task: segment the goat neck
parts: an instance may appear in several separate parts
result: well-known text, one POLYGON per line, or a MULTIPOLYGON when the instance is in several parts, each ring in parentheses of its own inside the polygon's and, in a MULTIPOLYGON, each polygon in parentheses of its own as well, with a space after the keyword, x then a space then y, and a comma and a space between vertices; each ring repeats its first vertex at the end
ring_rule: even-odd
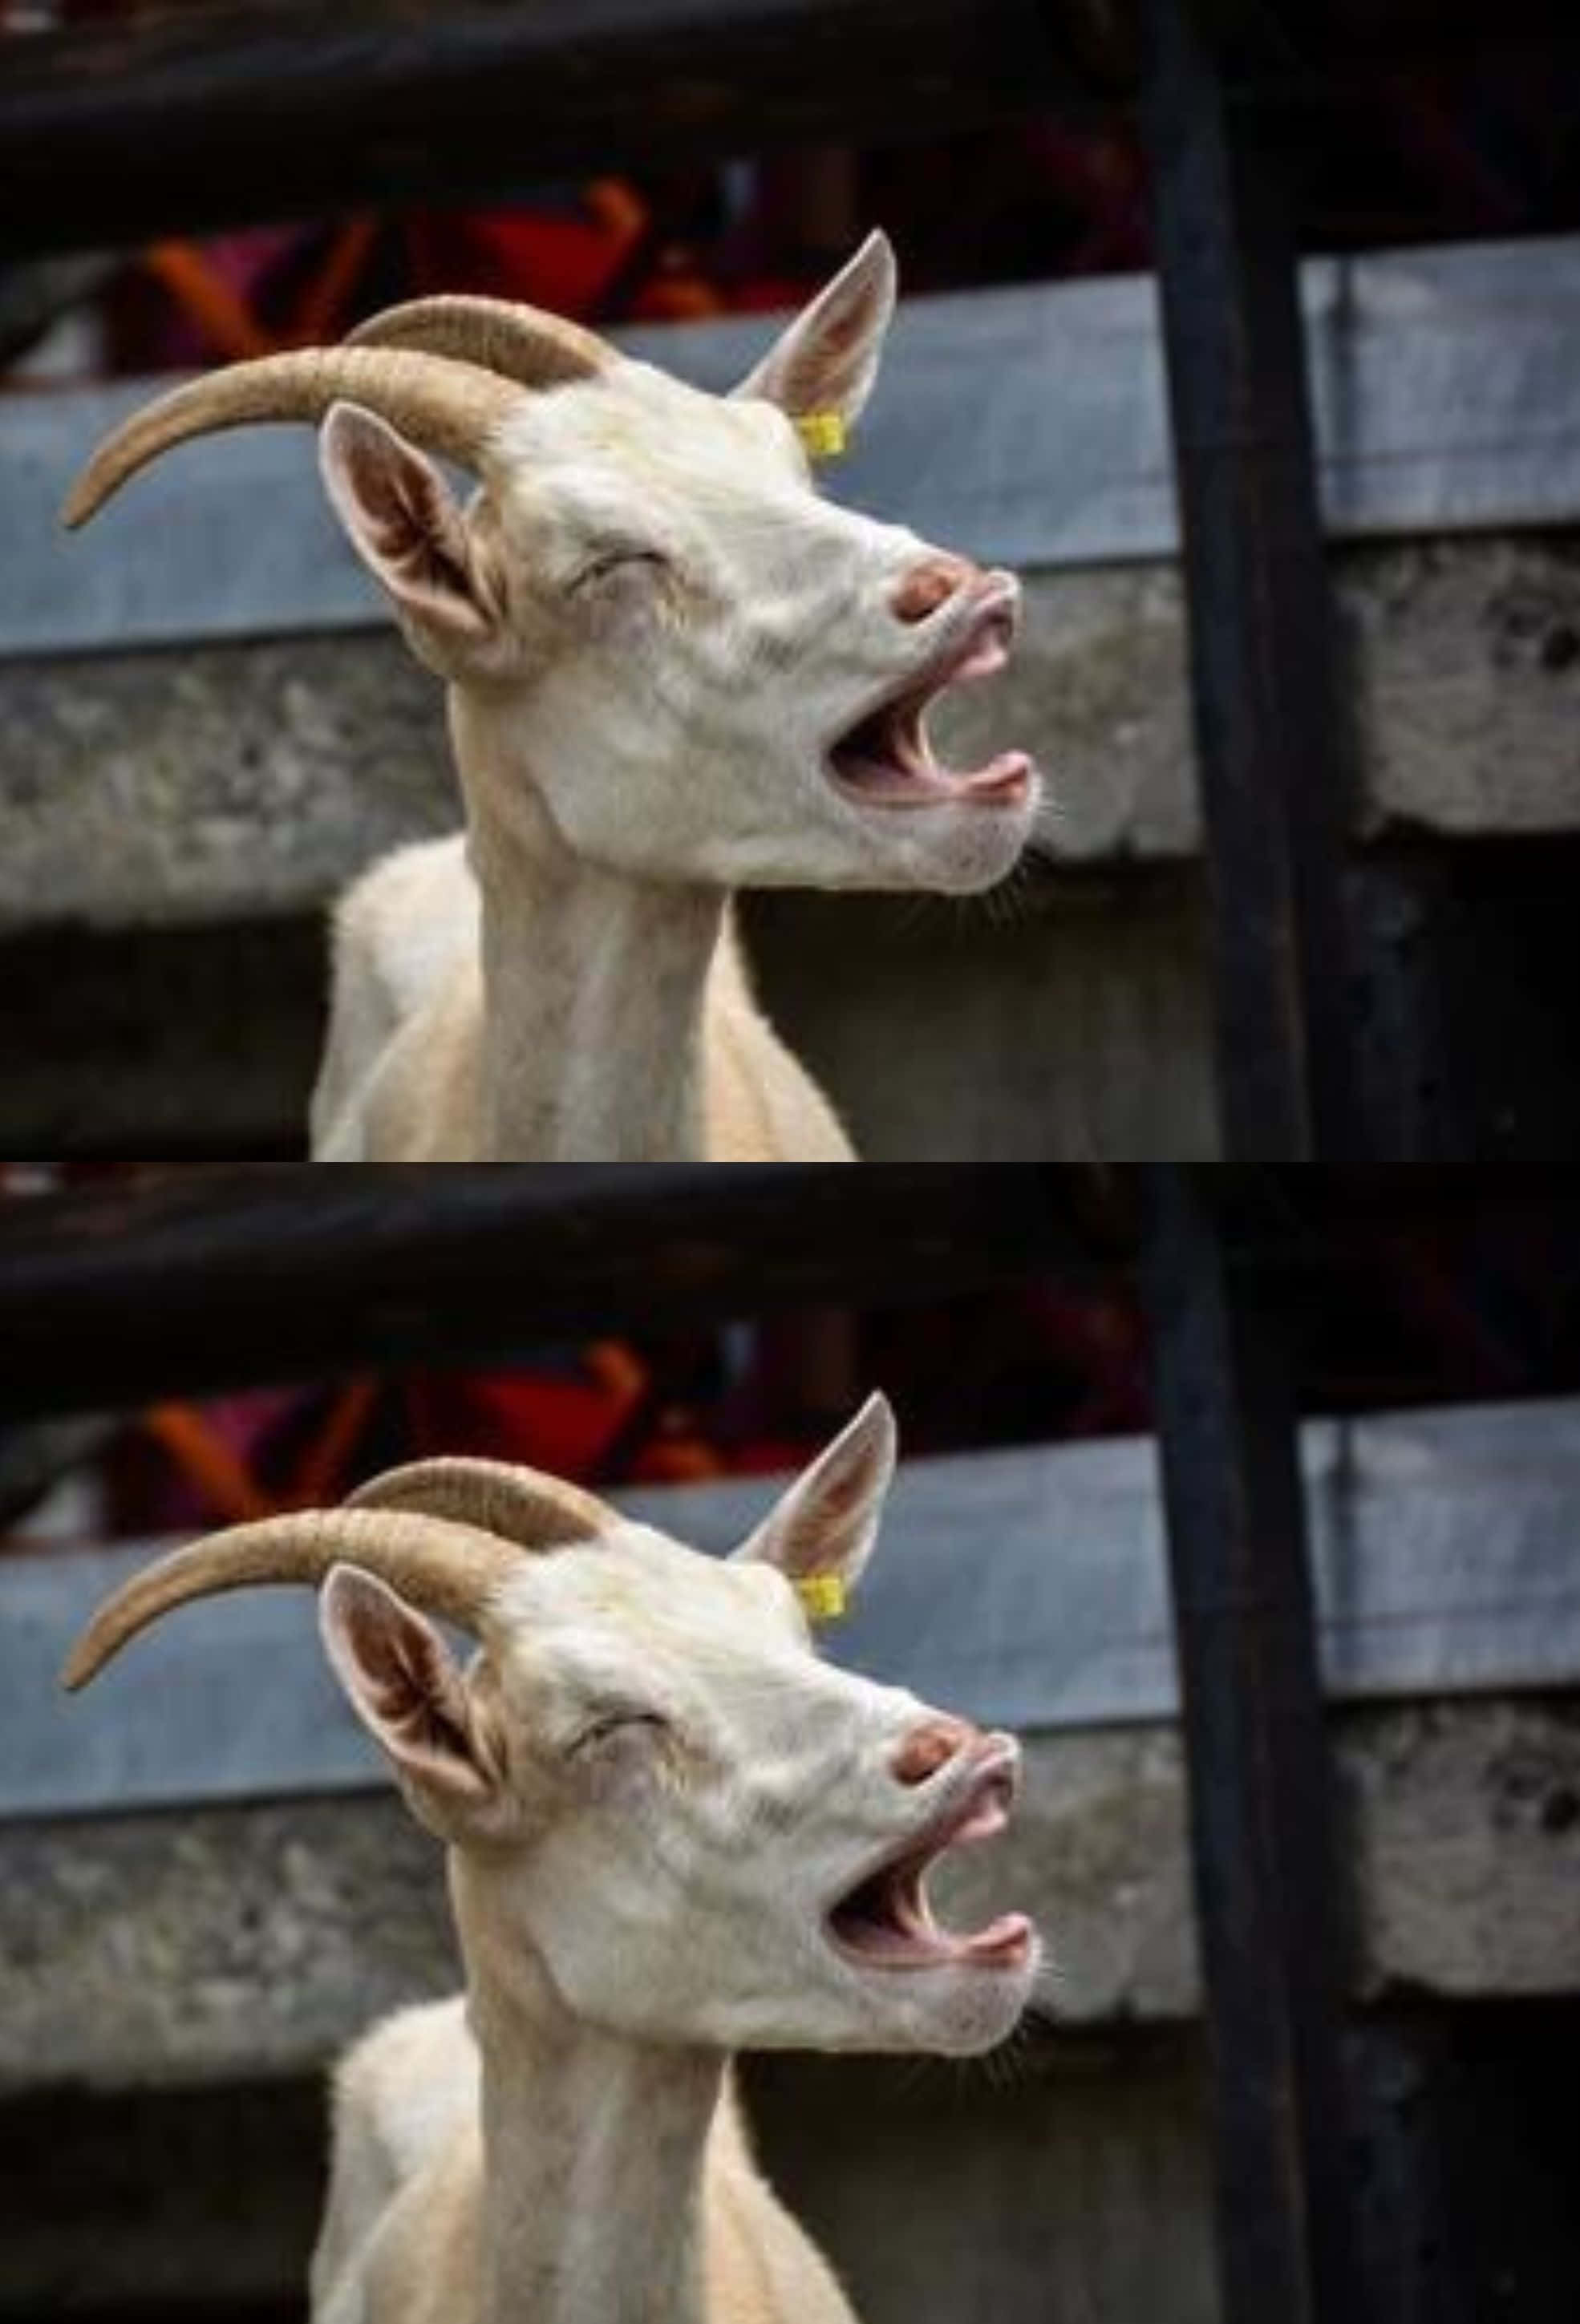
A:
POLYGON ((480 891, 482 975, 481 1101, 485 1151, 499 1159, 673 1161, 698 1158, 706 1149, 703 1048, 705 993, 724 923, 726 896, 721 888, 651 881, 596 864, 577 853, 557 829, 515 741, 504 746, 493 708, 459 687, 451 692, 451 726, 468 810, 471 856, 480 891))
POLYGON ((567 2006, 541 1961, 514 1941, 494 1942, 488 1867, 458 1851, 451 1858, 451 1890, 468 1978, 470 2015, 482 2058, 482 2324, 707 2324, 703 2183, 708 2136, 721 2097, 725 2058, 716 2050, 645 2043, 589 2024, 567 2006))

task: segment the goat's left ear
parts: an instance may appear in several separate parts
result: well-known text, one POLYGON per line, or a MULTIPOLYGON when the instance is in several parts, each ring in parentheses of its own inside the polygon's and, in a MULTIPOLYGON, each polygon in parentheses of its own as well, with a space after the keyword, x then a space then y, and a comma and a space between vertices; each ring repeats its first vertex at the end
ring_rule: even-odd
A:
POLYGON ((358 405, 342 402, 331 405, 319 433, 319 465, 327 493, 352 546, 388 595, 413 650, 430 668, 447 679, 496 664, 506 645, 503 618, 482 569, 467 521, 437 467, 383 420, 358 405))
POLYGON ((895 302, 898 280, 894 254, 886 235, 875 230, 842 270, 791 322, 768 354, 733 392, 735 397, 755 397, 774 402, 794 420, 821 413, 836 414, 847 427, 855 423, 871 393, 895 302))
POLYGON ((508 1819, 510 1794, 463 1674, 435 1628, 378 1578, 352 1564, 332 1566, 319 1595, 319 1624, 327 1654, 354 1711, 389 1758, 411 1811, 440 1838, 451 1842, 496 1832, 508 1819))
POLYGON ((772 1563, 794 1582, 828 1576, 852 1588, 871 1554, 895 1462, 897 1441, 893 1412, 883 1396, 874 1393, 839 1435, 803 1471, 734 1556, 772 1563))

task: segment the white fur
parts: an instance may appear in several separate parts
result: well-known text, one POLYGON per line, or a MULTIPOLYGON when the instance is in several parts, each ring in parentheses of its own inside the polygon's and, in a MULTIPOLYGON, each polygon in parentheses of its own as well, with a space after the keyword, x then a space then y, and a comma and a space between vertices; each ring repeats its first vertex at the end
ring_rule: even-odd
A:
POLYGON ((522 1563, 483 1622, 481 1652, 467 1674, 433 1662, 438 1636, 383 1585, 343 1566, 324 1585, 325 1641, 354 1705, 384 1747, 413 1811, 445 1840, 468 1996, 393 2017, 352 2052, 337 2076, 331 2191, 311 2273, 313 2324, 854 2324, 831 2273, 754 2168, 732 2095, 728 2055, 738 2045, 973 2052, 1007 2034, 1028 1997, 1038 1962, 879 1967, 840 1952, 824 1923, 831 1902, 966 1792, 985 1753, 1011 1764, 1013 1743, 947 1721, 948 1758, 921 1777, 896 1773, 896 1752, 940 1721, 907 1693, 831 1669, 814 1656, 789 1574, 859 1571, 890 1470, 888 1411, 875 1398, 731 1563, 714 1562, 636 1525, 522 1563), (407 1715, 424 1689, 446 1708, 441 1727, 407 1715))
POLYGON ((1013 617, 1015 583, 960 563, 955 593, 919 618, 896 613, 901 585, 939 555, 910 533, 820 500, 789 413, 819 404, 854 418, 867 392, 892 300, 892 261, 877 237, 790 328, 733 399, 704 394, 635 361, 523 401, 482 459, 479 493, 463 513, 424 457, 369 413, 337 405, 324 424, 325 482, 351 540, 387 590, 412 647, 444 679, 470 843, 403 851, 353 889, 338 914, 330 1034, 311 1115, 314 1154, 329 1159, 847 1159, 850 1148, 827 1102, 777 1038, 753 998, 730 923, 731 892, 761 885, 975 890, 1002 878, 1018 856, 1036 816, 1035 778, 1021 796, 878 805, 829 779, 827 751, 867 710, 967 635, 990 595, 1013 617))

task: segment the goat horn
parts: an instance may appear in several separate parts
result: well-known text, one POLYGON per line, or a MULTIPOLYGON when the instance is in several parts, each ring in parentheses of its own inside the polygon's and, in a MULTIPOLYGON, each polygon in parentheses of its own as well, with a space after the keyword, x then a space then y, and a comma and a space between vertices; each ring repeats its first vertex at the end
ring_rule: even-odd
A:
POLYGON ((477 1458, 444 1457, 409 1463, 368 1480, 346 1498, 346 1508, 402 1510, 479 1527, 527 1551, 593 1538, 622 1522, 617 1512, 587 1491, 527 1467, 477 1458))
POLYGON ((61 516, 72 530, 86 521, 133 474, 163 451, 189 438, 261 420, 317 420, 339 399, 358 402, 381 415, 422 447, 475 467, 490 436, 520 405, 520 392, 490 369, 429 354, 391 349, 336 347, 299 350, 245 362, 183 384, 130 417, 100 445, 70 489, 61 516))
POLYGON ((400 1511, 341 1508, 294 1513, 232 1527, 181 1547, 137 1573, 99 1608, 71 1649, 61 1674, 62 1684, 72 1692, 84 1685, 130 1638, 162 1614, 190 1600, 255 1584, 290 1582, 318 1583, 337 1562, 353 1562, 383 1580, 421 1609, 475 1629, 491 1594, 521 1570, 519 1548, 476 1526, 400 1511))
POLYGON ((529 388, 542 389, 588 378, 609 369, 619 358, 608 343, 574 323, 527 305, 479 296, 441 295, 402 303, 373 317, 346 335, 346 346, 413 349, 472 363, 529 388))

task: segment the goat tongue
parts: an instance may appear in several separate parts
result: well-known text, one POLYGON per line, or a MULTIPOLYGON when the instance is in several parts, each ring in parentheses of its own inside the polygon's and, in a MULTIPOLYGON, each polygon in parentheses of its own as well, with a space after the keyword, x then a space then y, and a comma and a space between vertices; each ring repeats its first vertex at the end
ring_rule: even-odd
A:
POLYGON ((987 805, 1021 803, 1031 778, 1031 761, 1023 751, 1003 752, 976 770, 958 770, 942 766, 935 757, 926 728, 926 712, 932 702, 951 685, 991 676, 1006 663, 1013 621, 999 608, 990 608, 949 659, 944 659, 866 715, 832 747, 829 762, 836 779, 848 791, 874 805, 914 807, 964 800, 987 805))
POLYGON ((910 1849, 882 1864, 836 1904, 829 1916, 829 1929, 845 1951, 880 1967, 922 1967, 966 1961, 992 1965, 1013 1963, 1022 1958, 1031 1935, 1031 1923, 1022 1913, 1001 1914, 984 1928, 967 1933, 942 1929, 933 1917, 926 1889, 926 1876, 934 1862, 950 1847, 985 1839, 1001 1831, 1006 1821, 1011 1780, 991 1770, 954 1816, 910 1849))
POLYGON ((902 806, 919 806, 967 798, 986 803, 1021 798, 1030 778, 1031 760, 1021 751, 1004 752, 975 770, 957 770, 942 766, 934 756, 924 720, 929 696, 912 695, 885 705, 861 723, 833 749, 832 764, 841 784, 870 802, 902 806))
POLYGON ((940 1927, 933 1917, 925 1891, 923 1868, 913 1864, 889 1868, 856 1889, 834 1910, 830 1923, 845 1950, 883 1967, 924 1967, 966 1960, 990 1964, 1019 1960, 1032 1932, 1027 1915, 1013 1912, 1000 1915, 980 1930, 963 1933, 940 1927))

